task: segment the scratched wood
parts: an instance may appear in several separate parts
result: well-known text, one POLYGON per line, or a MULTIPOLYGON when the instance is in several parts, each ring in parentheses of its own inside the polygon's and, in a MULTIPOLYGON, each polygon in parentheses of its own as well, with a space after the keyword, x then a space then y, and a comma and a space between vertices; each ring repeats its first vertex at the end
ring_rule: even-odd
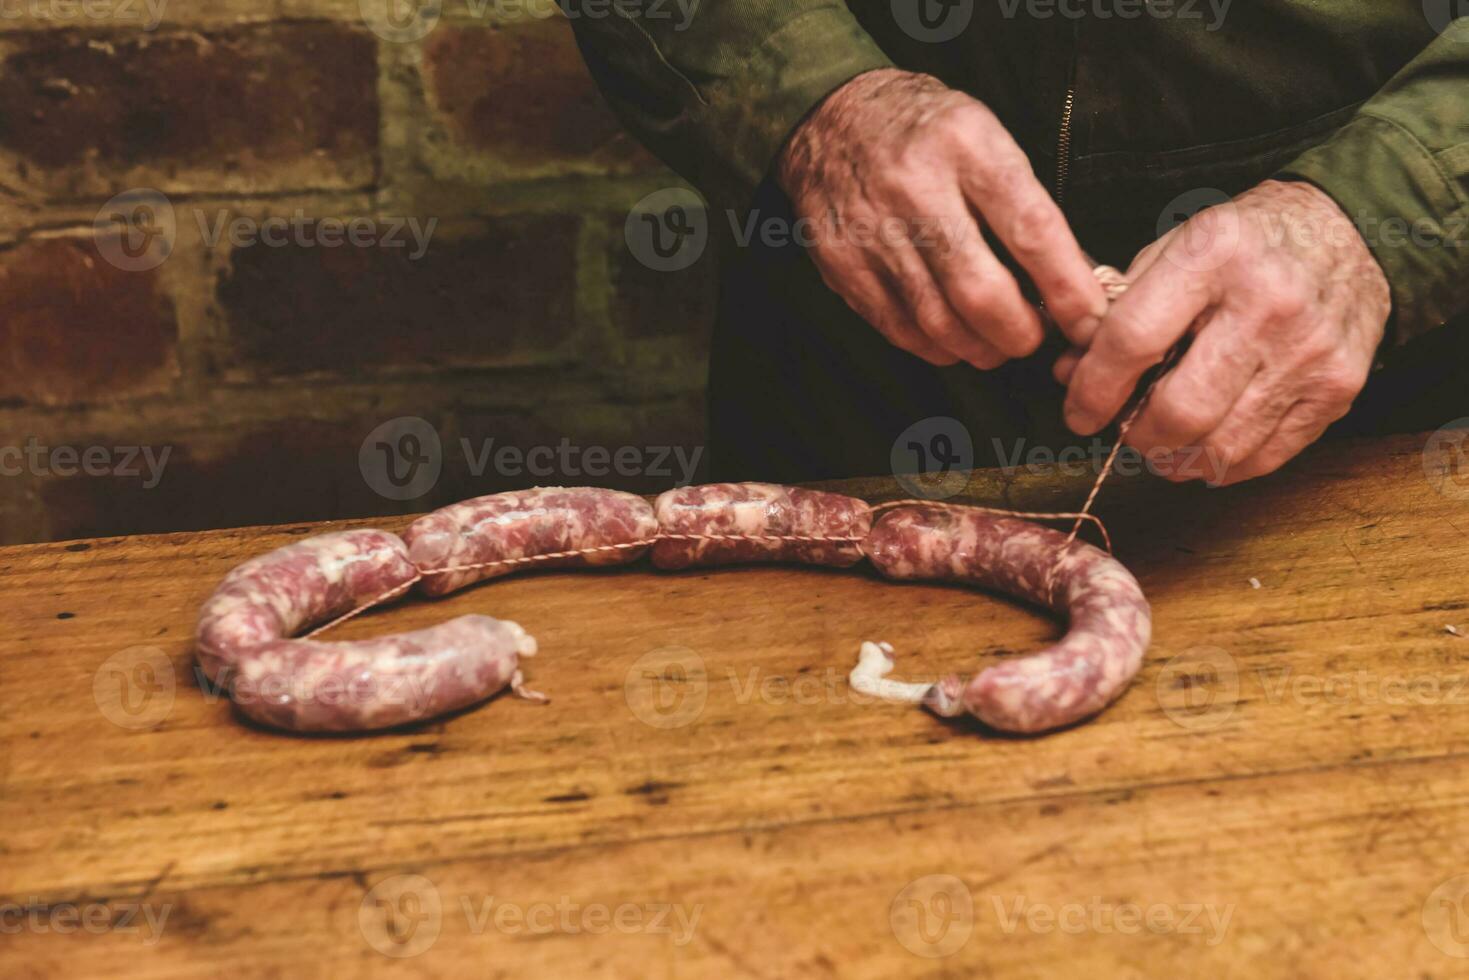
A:
MULTIPOLYGON (((1000 737, 909 708, 861 703, 844 684, 861 639, 893 641, 903 677, 930 678, 1044 644, 1059 628, 1028 608, 960 589, 884 583, 868 574, 768 567, 673 575, 641 569, 503 579, 436 602, 412 600, 343 625, 344 640, 478 612, 519 620, 542 642, 529 679, 554 698, 548 707, 503 698, 436 724, 367 738, 290 738, 247 726, 193 685, 190 640, 194 611, 233 563, 322 528, 308 525, 0 548, 6 616, 0 647, 0 974, 7 976, 377 975, 834 976, 1455 976, 1469 969, 1469 861, 1461 842, 1469 805, 1469 643, 1444 627, 1469 632, 1469 484, 1425 475, 1422 436, 1324 446, 1276 477, 1220 492, 1136 477, 1107 488, 1099 508, 1154 605, 1156 642, 1128 695, 1094 722, 1044 738, 1000 737)), ((991 505, 1068 509, 1083 495, 1084 475, 975 473, 965 496, 991 505)), ((891 480, 841 485, 876 500, 902 494, 891 480)))

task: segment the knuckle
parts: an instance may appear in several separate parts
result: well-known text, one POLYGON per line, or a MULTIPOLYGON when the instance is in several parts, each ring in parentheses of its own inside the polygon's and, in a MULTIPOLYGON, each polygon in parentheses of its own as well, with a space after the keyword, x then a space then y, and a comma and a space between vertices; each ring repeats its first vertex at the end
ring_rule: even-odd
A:
POLYGON ((1084 290, 1075 288, 1068 282, 1054 287, 1046 297, 1046 305, 1058 323, 1068 327, 1078 324, 1091 315, 1093 303, 1084 290))
POLYGON ((1240 260, 1238 218, 1233 208, 1225 204, 1200 211, 1179 227, 1169 241, 1164 255, 1176 257, 1187 268, 1192 268, 1203 262, 1207 268, 1225 268, 1240 260))
POLYGON ((868 199, 888 206, 908 207, 925 196, 934 182, 935 160, 933 151, 920 141, 915 141, 890 152, 880 166, 873 168, 866 176, 864 181, 868 199))
POLYGON ((939 128, 957 140, 968 140, 972 134, 987 135, 999 121, 983 102, 966 95, 962 95, 948 103, 938 114, 937 118, 949 124, 939 128))
POLYGON ((977 275, 965 278, 954 290, 952 298, 955 308, 959 310, 970 320, 989 319, 1001 305, 1003 290, 1001 284, 994 275, 977 275))
POLYGON ((1215 204, 1200 210, 1189 218, 1187 223, 1194 226, 1196 230, 1206 233, 1213 233, 1221 230, 1225 213, 1224 209, 1215 204))
POLYGON ((1036 185, 1036 178, 1026 159, 1022 155, 1018 160, 1003 157, 991 167, 991 179, 993 192, 1007 202, 1016 215, 1015 222, 1019 222, 1022 215, 1037 207, 1035 201, 1028 192, 1036 185))
POLYGON ((1293 319, 1306 311, 1313 297, 1303 278, 1291 270, 1281 268, 1278 264, 1266 263, 1254 269, 1252 286, 1258 301, 1277 319, 1293 319))
POLYGON ((1034 173, 1022 151, 1008 142, 996 144, 992 141, 990 145, 983 147, 973 166, 971 176, 973 184, 987 196, 1004 200, 1011 200, 1027 181, 1035 181, 1034 173))
POLYGON ((939 150, 947 156, 957 157, 969 153, 973 145, 972 135, 983 122, 982 114, 976 114, 974 104, 962 102, 951 103, 935 112, 931 119, 931 124, 925 128, 923 136, 912 142, 929 144, 930 150, 939 150))
POLYGON ((1349 403, 1356 398, 1367 380, 1369 364, 1359 363, 1357 359, 1345 353, 1336 345, 1330 345, 1315 362, 1320 365, 1316 380, 1316 387, 1321 399, 1332 405, 1344 402, 1349 403))
POLYGON ((1129 361, 1151 361, 1162 357, 1166 350, 1164 343, 1152 332, 1140 324, 1125 320, 1114 323, 1113 328, 1107 335, 1113 349, 1123 358, 1129 361))
POLYGON ((914 319, 920 330, 928 337, 950 348, 963 345, 964 339, 962 330, 951 314, 944 308, 942 303, 931 300, 925 300, 914 306, 914 319))
POLYGON ((1334 367, 1323 372, 1317 383, 1319 396, 1329 405, 1334 408, 1352 403, 1363 384, 1356 373, 1341 367, 1334 367))
POLYGON ((1056 240, 1066 234, 1066 224, 1064 218, 1049 198, 1027 192, 1029 188, 1017 188, 1011 214, 1012 225, 1006 243, 1017 258, 1034 259, 1052 255, 1056 240))
POLYGON ((896 290, 906 308, 914 313, 915 317, 931 307, 934 301, 934 288, 931 281, 917 271, 910 269, 905 269, 896 274, 896 290))
POLYGON ((894 168, 877 183, 888 206, 884 217, 896 214, 904 214, 916 211, 932 196, 934 160, 932 154, 924 154, 918 147, 910 147, 901 153, 894 168))
POLYGON ((961 333, 950 325, 941 320, 925 320, 920 318, 918 325, 920 331, 930 341, 948 351, 956 353, 963 353, 969 345, 961 333))
POLYGON ((1336 360, 1338 355, 1337 344, 1324 332, 1317 332, 1307 336, 1295 345, 1294 360, 1308 369, 1316 368, 1323 375, 1337 372, 1336 360))
POLYGON ((1010 322, 1001 330, 986 334, 994 337, 990 342, 1010 357, 1019 358, 1028 357, 1036 352, 1043 343, 1044 336, 1041 330, 1033 326, 1022 326, 1010 322))
POLYGON ((1238 239, 1240 232, 1240 217, 1238 209, 1231 201, 1202 209, 1186 222, 1188 232, 1197 240, 1201 240, 1205 247, 1221 247, 1233 244, 1238 239))
POLYGON ((1016 288, 1008 288, 997 276, 983 279, 971 278, 950 299, 954 309, 977 334, 1008 357, 1025 357, 1035 352, 1043 344, 1044 336, 1038 325, 1027 322, 1016 288))

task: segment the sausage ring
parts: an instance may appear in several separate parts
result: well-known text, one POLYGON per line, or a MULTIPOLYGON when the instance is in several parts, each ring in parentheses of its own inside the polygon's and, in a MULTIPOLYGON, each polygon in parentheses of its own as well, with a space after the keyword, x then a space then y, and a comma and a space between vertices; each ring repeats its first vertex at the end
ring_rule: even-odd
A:
POLYGON ((242 712, 261 723, 291 731, 367 731, 428 719, 478 702, 508 687, 526 699, 545 700, 523 688, 519 660, 536 652, 536 641, 517 624, 474 614, 414 632, 347 643, 292 637, 305 628, 327 626, 407 592, 415 584, 428 596, 442 595, 484 579, 528 568, 621 564, 652 551, 654 565, 667 569, 756 561, 790 561, 847 568, 866 557, 888 578, 954 580, 1005 592, 1069 615, 1071 630, 1049 650, 987 669, 966 684, 954 677, 928 686, 881 679, 892 668, 890 646, 865 643, 853 686, 892 700, 920 701, 942 716, 969 711, 996 729, 1041 732, 1091 716, 1120 695, 1137 671, 1150 637, 1150 611, 1134 578, 1109 554, 1031 522, 948 506, 906 506, 888 511, 874 526, 872 508, 856 497, 764 484, 726 484, 671 490, 650 506, 643 498, 608 490, 549 488, 485 496, 440 509, 415 521, 402 537, 372 529, 321 534, 247 561, 230 572, 201 609, 196 635, 196 657, 205 680, 226 688, 242 712))

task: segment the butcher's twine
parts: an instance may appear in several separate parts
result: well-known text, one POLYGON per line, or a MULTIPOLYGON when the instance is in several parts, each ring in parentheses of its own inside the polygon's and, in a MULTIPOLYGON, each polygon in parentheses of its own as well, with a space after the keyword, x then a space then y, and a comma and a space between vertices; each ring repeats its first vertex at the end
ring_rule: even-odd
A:
MULTIPOLYGON (((486 562, 419 571, 414 577, 360 606, 304 634, 307 640, 402 594, 425 577, 573 558, 618 551, 646 548, 660 541, 720 542, 727 541, 797 543, 860 544, 864 536, 715 534, 667 533, 636 541, 543 554, 499 559, 486 562)), ((1047 595, 1052 593, 1055 578, 1084 525, 1089 522, 1097 528, 1108 553, 1112 551, 1111 538, 1103 521, 1092 510, 1124 444, 1125 437, 1143 409, 1156 385, 1178 354, 1177 347, 1162 361, 1158 372, 1120 423, 1117 437, 1080 510, 1073 512, 1032 512, 918 499, 905 499, 882 502, 871 507, 873 513, 904 506, 926 506, 1031 520, 1073 520, 1072 526, 1047 577, 1047 595)), ((1110 266, 1100 265, 1092 270, 1110 303, 1125 293, 1129 284, 1120 271, 1110 266)))

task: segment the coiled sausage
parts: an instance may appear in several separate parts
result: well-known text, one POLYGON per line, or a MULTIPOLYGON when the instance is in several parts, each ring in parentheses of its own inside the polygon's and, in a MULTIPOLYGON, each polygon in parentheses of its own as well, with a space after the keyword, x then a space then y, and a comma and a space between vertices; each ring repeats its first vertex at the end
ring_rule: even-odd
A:
POLYGON ((951 677, 933 686, 924 701, 937 714, 952 716, 966 710, 994 728, 1016 732, 1040 732, 1074 723, 1101 710, 1124 690, 1138 670, 1151 637, 1151 612, 1137 581, 1120 562, 1094 547, 1028 521, 947 507, 921 505, 896 508, 882 516, 863 547, 875 566, 888 578, 956 581, 996 590, 1037 604, 1069 617, 1069 631, 1059 642, 1045 650, 986 669, 966 683, 951 677))

